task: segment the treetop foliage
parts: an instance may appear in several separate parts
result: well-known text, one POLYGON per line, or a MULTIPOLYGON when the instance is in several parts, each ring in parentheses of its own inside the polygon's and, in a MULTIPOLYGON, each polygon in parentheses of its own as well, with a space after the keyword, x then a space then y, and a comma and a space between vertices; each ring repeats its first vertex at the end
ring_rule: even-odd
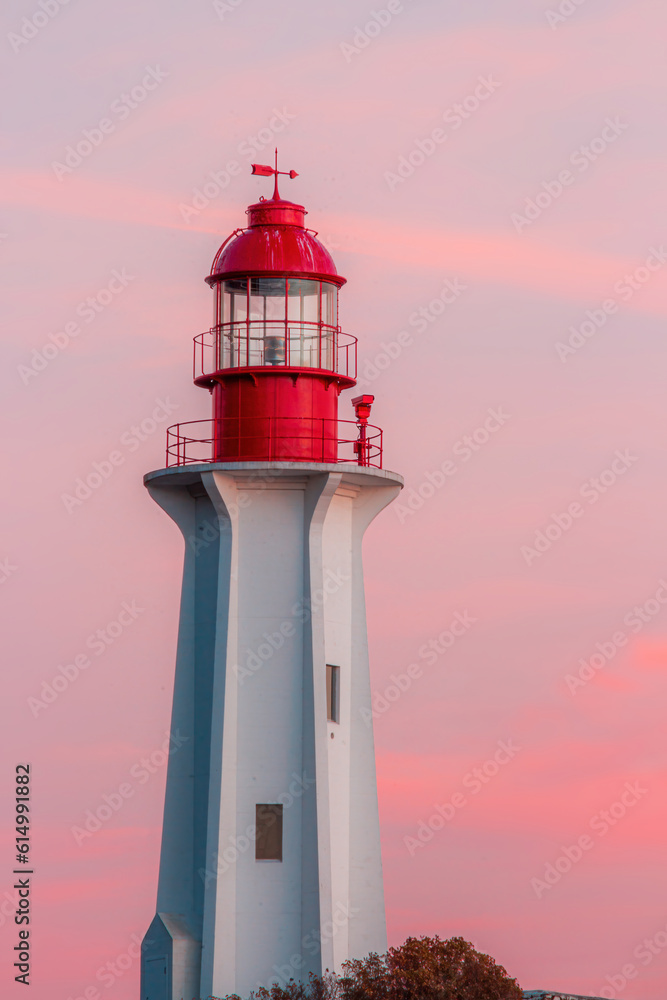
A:
MULTIPOLYGON (((518 983, 489 956, 476 951, 470 943, 459 936, 443 941, 438 936, 409 937, 401 947, 391 947, 384 956, 373 953, 366 958, 345 963, 341 977, 327 970, 321 977, 311 975, 307 984, 291 980, 283 986, 277 985, 252 992, 247 1000, 522 1000, 523 993, 518 983)), ((224 1000, 242 1000, 234 994, 224 1000)), ((211 997, 207 1000, 223 1000, 211 997)))

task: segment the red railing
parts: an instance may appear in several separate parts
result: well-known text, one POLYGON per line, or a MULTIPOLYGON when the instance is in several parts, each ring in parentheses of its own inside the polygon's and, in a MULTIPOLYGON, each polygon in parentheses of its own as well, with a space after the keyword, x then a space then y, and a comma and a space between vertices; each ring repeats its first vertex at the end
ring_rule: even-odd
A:
POLYGON ((285 460, 346 463, 382 468, 383 447, 382 430, 372 425, 365 425, 365 436, 360 436, 360 425, 353 421, 324 418, 285 418, 260 417, 252 419, 252 430, 248 430, 247 420, 241 424, 240 418, 217 418, 179 423, 167 428, 166 465, 170 467, 229 460, 253 460, 255 456, 261 455, 261 460, 272 461, 285 460), (339 437, 341 428, 354 428, 355 437, 339 437), (234 459, 217 458, 217 455, 239 455, 234 459), (339 456, 340 447, 345 452, 339 456))
POLYGON ((355 380, 357 369, 357 338, 342 332, 339 327, 333 327, 317 322, 282 320, 245 320, 216 326, 194 338, 193 375, 195 379, 212 375, 216 371, 232 368, 259 366, 308 368, 331 371, 355 380))

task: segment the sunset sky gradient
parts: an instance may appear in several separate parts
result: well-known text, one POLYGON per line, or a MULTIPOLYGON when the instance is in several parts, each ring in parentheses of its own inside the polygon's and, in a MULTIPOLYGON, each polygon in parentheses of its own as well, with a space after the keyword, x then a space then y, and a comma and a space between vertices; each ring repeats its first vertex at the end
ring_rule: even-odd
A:
MULTIPOLYGON (((423 673, 396 701, 380 701, 375 727, 389 935, 395 945, 411 934, 462 935, 495 957, 524 985, 632 1000, 663 1000, 667 993, 667 606, 655 597, 667 576, 667 480, 665 140, 667 7, 659 0, 585 0, 554 25, 557 0, 406 0, 378 34, 351 56, 356 31, 387 3, 219 2, 67 3, 22 43, 15 38, 40 9, 37 0, 8 0, 1 15, 5 88, 0 222, 3 289, 4 510, 0 546, 4 648, 1 825, 6 894, 13 854, 12 774, 16 763, 29 759, 34 769, 34 1000, 78 1000, 94 985, 105 1000, 137 1000, 140 964, 132 958, 121 976, 97 975, 142 938, 154 912, 165 766, 140 782, 141 760, 159 749, 169 729, 182 555, 178 530, 148 498, 141 476, 163 466, 166 425, 209 416, 209 395, 191 384, 191 338, 211 325, 211 293, 203 281, 217 248, 271 182, 250 175, 250 162, 272 162, 273 136, 255 153, 247 144, 274 120, 282 167, 300 172, 281 192, 303 205, 348 282, 341 294, 341 323, 359 339, 362 389, 377 396, 372 420, 385 429, 385 466, 406 476, 405 494, 371 527, 364 547, 373 686, 380 700, 413 662, 423 673), (135 792, 98 832, 78 844, 71 830, 129 779, 135 792), (587 833, 594 844, 555 884, 539 893, 533 881, 587 833), (34 705, 63 665, 86 653, 91 664, 45 709, 34 705), (115 450, 122 456, 111 475, 79 505, 62 500, 115 450), (117 619, 124 601, 143 610, 99 656, 87 639, 117 619), (80 164, 63 173, 55 164, 106 117, 113 125, 80 164), (419 849, 410 839, 459 790, 467 803, 419 849), (521 748, 476 794, 468 775, 494 757, 500 740, 521 748), (421 653, 460 613, 476 620, 435 662, 421 653), (590 823, 620 800, 628 783, 645 790, 603 836, 590 823), (108 287, 115 271, 127 282, 89 323, 82 303, 108 287), (534 555, 536 537, 575 503, 582 513, 534 555), (398 169, 438 127, 446 137, 398 182, 398 169), (614 653, 579 687, 566 680, 609 643, 614 653), (453 109, 474 94, 481 78, 495 81, 494 91, 463 118, 453 109), (123 96, 142 84, 150 68, 161 80, 125 115, 123 96), (467 456, 465 436, 481 438, 490 410, 506 414, 501 426, 467 456), (43 350, 69 323, 81 331, 39 368, 43 350), (228 182, 192 212, 196 192, 232 164, 228 182), (136 429, 167 399, 173 414, 137 436, 136 429), (431 308, 447 281, 461 291, 452 302, 431 308), (638 976, 619 990, 609 985, 630 962, 638 976), (656 937, 665 941, 645 963, 635 950, 656 937), (560 349, 584 323, 589 333, 570 354, 560 349), (540 193, 532 222, 516 222, 540 193), (554 196, 563 170, 573 178, 554 196)), ((8 1000, 25 995, 10 970, 16 929, 0 904, 0 994, 8 1000)))

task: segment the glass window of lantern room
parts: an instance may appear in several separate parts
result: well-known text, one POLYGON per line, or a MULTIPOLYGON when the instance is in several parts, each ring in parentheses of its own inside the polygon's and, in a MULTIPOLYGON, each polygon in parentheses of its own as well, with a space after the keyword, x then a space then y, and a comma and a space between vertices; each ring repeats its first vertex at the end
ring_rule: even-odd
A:
POLYGON ((245 322, 247 315, 247 278, 229 280, 222 283, 220 303, 220 311, 219 322, 223 324, 245 322))
POLYGON ((338 290, 337 286, 327 282, 322 282, 322 288, 321 319, 322 323, 333 327, 337 327, 337 306, 338 290))
POLYGON ((231 313, 231 293, 224 281, 217 284, 217 292, 218 300, 217 304, 218 312, 217 316, 215 320, 216 324, 221 325, 230 321, 231 313))
POLYGON ((252 322, 279 321, 284 325, 285 315, 285 293, 286 279, 282 277, 260 277, 250 279, 250 318, 252 322))
POLYGON ((308 279, 289 278, 287 291, 290 364, 301 367, 319 367, 320 345, 320 332, 319 328, 320 316, 320 282, 308 279))
POLYGON ((252 364, 285 364, 285 311, 286 307, 285 296, 286 281, 284 277, 250 278, 249 312, 252 364))
POLYGON ((228 280, 222 283, 220 290, 219 309, 221 367, 234 367, 247 364, 246 356, 247 278, 228 280))
POLYGON ((328 282, 321 282, 321 339, 319 363, 318 367, 332 370, 335 366, 334 362, 335 352, 335 329, 337 325, 337 305, 338 287, 328 282))

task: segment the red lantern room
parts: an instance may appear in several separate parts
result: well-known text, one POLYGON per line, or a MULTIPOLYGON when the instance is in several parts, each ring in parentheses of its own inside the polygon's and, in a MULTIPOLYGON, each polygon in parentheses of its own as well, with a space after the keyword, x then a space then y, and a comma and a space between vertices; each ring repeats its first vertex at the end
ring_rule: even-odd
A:
MULTIPOLYGON (((168 432, 167 464, 209 461, 295 461, 333 463, 342 461, 381 466, 381 432, 367 423, 373 396, 363 396, 365 407, 356 406, 357 421, 338 420, 339 392, 356 384, 357 339, 341 331, 338 313, 338 296, 345 279, 338 274, 330 254, 305 225, 305 207, 279 198, 277 166, 253 165, 253 173, 276 176, 273 198, 261 200, 247 208, 248 227, 234 232, 217 251, 207 282, 215 292, 214 326, 195 338, 195 384, 212 391, 214 419, 177 425, 168 432)), ((299 176, 292 170, 286 176, 299 176)))

